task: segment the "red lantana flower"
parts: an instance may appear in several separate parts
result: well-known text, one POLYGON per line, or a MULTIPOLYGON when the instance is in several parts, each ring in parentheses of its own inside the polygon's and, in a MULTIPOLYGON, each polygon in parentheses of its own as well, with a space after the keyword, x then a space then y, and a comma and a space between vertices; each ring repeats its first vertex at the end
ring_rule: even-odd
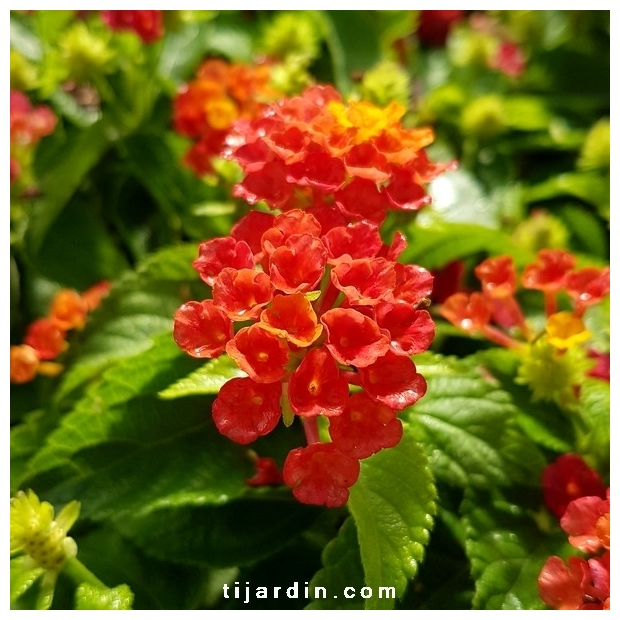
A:
POLYGON ((595 553, 602 549, 609 549, 610 539, 610 492, 607 488, 606 499, 595 496, 583 496, 572 501, 567 507, 560 521, 561 528, 569 535, 569 543, 584 553, 595 553))
POLYGON ((429 128, 407 129, 400 123, 406 109, 395 102, 382 109, 363 101, 344 102, 339 94, 330 86, 317 85, 307 88, 302 94, 266 106, 261 117, 234 122, 227 138, 226 156, 240 165, 244 173, 244 179, 234 187, 234 195, 253 205, 263 200, 271 209, 305 209, 318 204, 335 206, 348 221, 368 220, 378 224, 384 221, 388 209, 416 211, 431 201, 424 186, 446 170, 454 167, 454 162, 444 165, 431 163, 423 150, 432 143, 434 136, 429 128))
POLYGON ((350 488, 358 478, 360 469, 359 460, 342 452, 332 443, 317 443, 304 447, 293 449, 288 455, 285 461, 283 471, 284 481, 292 490, 294 496, 303 503, 336 507, 342 506, 348 501, 350 488))
POLYGON ((606 489, 598 473, 593 469, 577 454, 569 453, 560 456, 543 470, 542 476, 543 494, 545 505, 558 519, 562 518, 569 504, 575 499, 586 496, 597 496, 601 499, 605 497, 606 489))
POLYGON ((176 312, 173 332, 176 343, 194 357, 214 358, 226 352, 247 376, 225 382, 213 404, 213 420, 221 433, 244 445, 272 431, 280 419, 288 426, 299 416, 311 448, 291 452, 284 468, 284 478, 300 501, 336 506, 348 499, 348 490, 359 474, 359 460, 397 443, 403 432, 397 413, 416 402, 426 392, 426 383, 409 356, 425 351, 432 341, 435 326, 428 312, 417 305, 426 304, 432 288, 432 276, 424 268, 395 262, 407 243, 399 234, 389 246, 382 243, 377 225, 366 221, 347 224, 318 209, 311 211, 293 209, 277 215, 251 213, 234 227, 232 235, 200 243, 198 257, 193 264, 204 283, 212 286, 212 299, 185 302, 176 312), (320 415, 332 420, 332 444, 321 443, 318 422, 320 415), (350 385, 358 391, 351 397, 350 385), (344 438, 350 431, 353 442, 344 438))
POLYGON ((101 16, 103 21, 111 30, 118 31, 133 31, 141 38, 143 42, 149 44, 158 40, 162 37, 164 32, 163 23, 163 12, 160 10, 101 10, 101 16))

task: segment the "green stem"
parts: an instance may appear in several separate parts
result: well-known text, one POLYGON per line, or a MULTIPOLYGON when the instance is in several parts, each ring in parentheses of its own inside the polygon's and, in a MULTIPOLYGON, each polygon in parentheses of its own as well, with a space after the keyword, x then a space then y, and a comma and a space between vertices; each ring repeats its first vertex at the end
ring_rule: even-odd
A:
POLYGON ((97 587, 106 589, 109 587, 101 581, 85 566, 76 558, 70 558, 65 561, 62 568, 62 572, 71 578, 76 584, 87 583, 97 587))

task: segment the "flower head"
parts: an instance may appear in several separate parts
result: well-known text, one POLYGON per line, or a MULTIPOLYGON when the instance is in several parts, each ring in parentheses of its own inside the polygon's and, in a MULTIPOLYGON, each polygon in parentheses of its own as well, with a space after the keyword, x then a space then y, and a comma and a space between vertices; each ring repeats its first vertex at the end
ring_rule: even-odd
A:
POLYGON ((57 571, 68 558, 75 557, 77 553, 77 547, 74 540, 66 535, 76 520, 79 514, 79 503, 75 500, 66 505, 54 519, 54 508, 47 502, 41 502, 32 489, 26 492, 20 491, 11 499, 10 518, 10 545, 11 555, 21 553, 28 555, 34 565, 43 568, 57 571))

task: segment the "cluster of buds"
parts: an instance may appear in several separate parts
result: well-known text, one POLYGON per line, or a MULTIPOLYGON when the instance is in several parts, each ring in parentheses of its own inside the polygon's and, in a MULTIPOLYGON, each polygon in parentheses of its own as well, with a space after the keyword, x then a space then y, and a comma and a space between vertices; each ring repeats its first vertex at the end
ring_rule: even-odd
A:
POLYGON ((245 177, 234 187, 233 194, 253 205, 263 201, 272 210, 307 209, 332 209, 334 216, 350 221, 366 220, 381 225, 389 210, 414 212, 431 202, 425 185, 443 172, 454 167, 454 163, 444 164, 431 163, 424 149, 435 140, 431 128, 406 129, 401 122, 406 110, 401 104, 394 102, 382 108, 365 101, 344 101, 339 93, 329 85, 309 86, 301 95, 279 101, 268 106, 260 118, 237 121, 226 138, 227 147, 223 154, 241 166, 245 177))
POLYGON ((434 335, 434 323, 425 307, 432 288, 432 274, 420 267, 396 262, 406 243, 400 234, 389 247, 382 242, 377 225, 366 220, 334 226, 307 211, 292 209, 278 215, 252 210, 233 227, 230 236, 211 239, 200 244, 198 257, 192 264, 212 291, 212 299, 185 302, 175 313, 174 340, 186 353, 199 358, 214 358, 226 352, 247 376, 233 378, 222 386, 212 408, 213 421, 222 434, 243 445, 271 432, 281 419, 288 427, 297 416, 302 420, 308 445, 291 450, 283 464, 283 478, 299 502, 337 507, 347 502, 350 488, 359 477, 359 460, 399 443, 403 431, 398 412, 415 403, 426 392, 426 383, 410 357, 429 348, 434 335), (319 417, 328 420, 329 440, 322 441, 319 417))
POLYGON ((56 572, 61 568, 65 561, 77 555, 77 546, 73 538, 67 536, 68 531, 77 519, 80 508, 78 501, 73 501, 68 504, 55 516, 53 506, 47 502, 41 502, 37 496, 31 489, 26 492, 20 491, 11 499, 10 510, 10 556, 22 554, 30 567, 37 567, 56 572))
POLYGON ((102 298, 109 293, 109 282, 103 281, 80 294, 70 289, 61 289, 52 299, 48 316, 37 319, 29 325, 22 344, 10 346, 10 378, 12 383, 21 384, 32 381, 38 374, 50 376, 54 376, 62 371, 63 366, 53 361, 68 348, 67 335, 70 330, 81 330, 85 326, 88 314, 98 307, 102 298))
POLYGON ((27 95, 19 91, 10 90, 10 183, 16 182, 21 176, 24 165, 28 163, 34 147, 43 137, 52 133, 56 127, 57 117, 51 109, 44 105, 33 106, 27 95))
POLYGON ((520 284, 525 289, 540 291, 543 295, 546 319, 543 332, 537 333, 526 320, 517 298, 518 278, 512 257, 506 255, 487 259, 477 266, 474 272, 481 283, 481 292, 458 292, 448 297, 441 306, 440 313, 447 320, 469 334, 480 334, 496 344, 518 350, 523 357, 518 380, 532 388, 534 397, 548 400, 570 398, 581 379, 592 368, 588 355, 598 355, 582 347, 592 337, 584 322, 584 316, 588 308, 603 301, 610 293, 610 267, 588 267, 577 269, 575 255, 560 249, 543 249, 538 252, 537 259, 525 267, 521 275, 520 284))
POLYGON ((133 32, 138 35, 143 42, 149 44, 161 39, 164 33, 163 10, 101 10, 101 16, 102 20, 112 31, 126 31, 133 32))
POLYGON ((545 502, 550 511, 559 519, 560 526, 568 536, 568 542, 582 554, 569 557, 566 564, 558 555, 548 558, 539 575, 538 581, 539 593, 544 603, 553 609, 565 610, 610 609, 610 489, 605 487, 596 471, 592 470, 577 454, 567 454, 560 457, 543 471, 543 485, 545 502))
POLYGON ((183 161, 199 175, 204 175, 213 171, 212 160, 220 155, 224 146, 226 137, 234 121, 241 118, 245 119, 259 116, 267 103, 282 95, 271 86, 271 68, 269 64, 255 64, 229 63, 220 59, 208 59, 199 66, 194 80, 182 86, 173 103, 173 127, 178 133, 192 139, 193 143, 183 161))

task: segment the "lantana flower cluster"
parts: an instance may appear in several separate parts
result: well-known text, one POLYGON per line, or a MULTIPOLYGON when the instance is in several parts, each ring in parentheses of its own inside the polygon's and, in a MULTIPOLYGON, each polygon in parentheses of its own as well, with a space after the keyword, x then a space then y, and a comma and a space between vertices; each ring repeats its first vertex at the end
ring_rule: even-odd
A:
POLYGON ((481 284, 481 292, 460 292, 450 295, 441 306, 440 313, 447 320, 467 333, 480 335, 499 345, 514 349, 521 353, 522 360, 517 381, 530 386, 535 399, 567 401, 575 396, 575 391, 586 375, 601 376, 588 357, 603 358, 605 354, 586 347, 591 335, 584 321, 587 309, 603 301, 610 293, 610 267, 576 267, 576 256, 562 249, 541 249, 535 261, 525 266, 519 278, 512 257, 505 255, 486 259, 473 270, 481 284), (538 331, 527 321, 517 298, 519 284, 522 289, 538 291, 544 296, 545 327, 538 331))
POLYGON ((10 378, 12 383, 20 384, 32 381, 38 374, 50 376, 55 376, 63 370, 63 365, 53 361, 68 349, 67 333, 73 330, 80 330, 84 328, 89 313, 99 306, 101 301, 109 292, 109 282, 102 281, 81 294, 71 289, 62 289, 56 293, 51 302, 48 316, 37 319, 28 326, 22 343, 10 346, 10 378))
POLYGON ((430 128, 407 129, 402 123, 406 110, 400 103, 394 102, 383 108, 366 101, 344 101, 341 95, 330 85, 315 85, 309 87, 300 95, 281 100, 268 106, 260 118, 236 121, 227 137, 224 155, 241 166, 245 177, 234 187, 233 194, 253 205, 262 202, 273 210, 334 208, 333 216, 352 221, 364 219, 379 225, 383 223, 389 210, 415 212, 432 201, 424 186, 440 174, 455 167, 455 163, 442 164, 431 162, 424 149, 434 141, 434 134, 430 128))
POLYGON ((10 182, 14 184, 22 175, 23 169, 29 165, 34 147, 43 137, 51 134, 55 129, 57 122, 57 118, 54 112, 46 105, 33 105, 28 96, 22 92, 11 89, 10 96, 10 182))
POLYGON ((211 58, 203 62, 196 72, 195 79, 181 87, 173 102, 173 127, 178 133, 192 139, 193 143, 184 157, 184 162, 199 176, 213 172, 213 159, 220 156, 225 144, 225 139, 234 121, 241 118, 254 118, 260 115, 268 103, 283 95, 271 86, 271 67, 269 63, 255 64, 230 63, 221 59, 211 58))
POLYGON ((556 556, 552 556, 545 563, 538 577, 539 592, 542 599, 552 609, 565 610, 610 609, 610 487, 605 487, 597 472, 590 468, 580 456, 575 454, 567 454, 561 456, 543 471, 544 500, 547 506, 559 520, 560 526, 568 536, 568 541, 579 553, 568 558, 567 562, 556 556))
POLYGON ((297 416, 302 420, 309 445, 292 449, 283 464, 283 479, 300 502, 336 507, 344 504, 360 471, 359 460, 399 443, 403 431, 398 412, 415 403, 426 392, 426 383, 410 356, 428 349, 434 335, 434 322, 424 307, 432 288, 432 274, 420 267, 396 262, 406 243, 400 234, 389 247, 382 242, 377 225, 366 220, 330 227, 309 212, 294 208, 279 215, 252 210, 233 227, 231 235, 202 242, 194 266, 211 291, 212 298, 184 303, 175 314, 174 339, 184 351, 198 358, 214 358, 226 352, 247 376, 234 378, 223 384, 212 407, 213 421, 222 434, 243 445, 271 432, 281 420, 289 426, 297 416), (329 420, 329 441, 321 440, 318 417, 329 420))

